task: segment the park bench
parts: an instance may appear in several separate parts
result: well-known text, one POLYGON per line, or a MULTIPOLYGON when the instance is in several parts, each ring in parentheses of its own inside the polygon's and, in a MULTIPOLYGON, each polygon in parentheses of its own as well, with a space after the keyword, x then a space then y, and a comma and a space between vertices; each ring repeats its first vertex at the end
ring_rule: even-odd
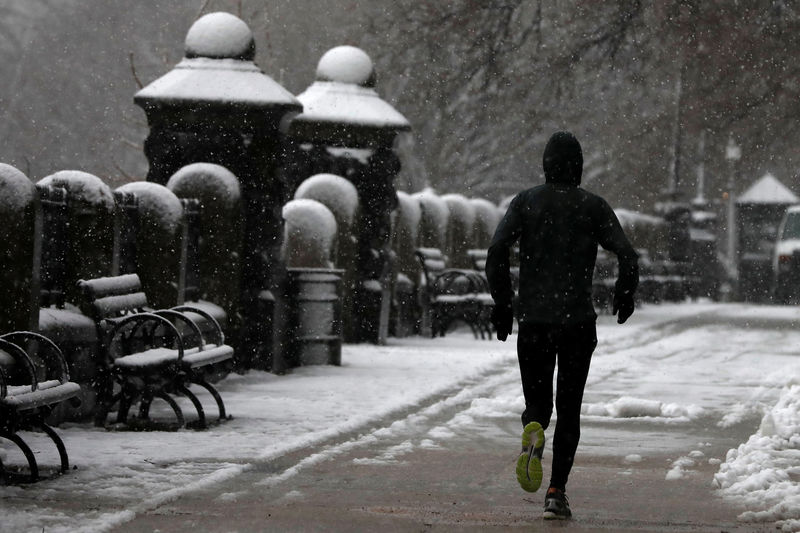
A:
POLYGON ((207 427, 204 409, 199 399, 188 387, 193 383, 207 390, 216 401, 220 421, 227 418, 224 404, 218 392, 207 380, 207 376, 215 365, 228 361, 233 357, 233 348, 225 343, 223 333, 217 321, 205 310, 185 305, 163 310, 151 310, 137 274, 128 274, 81 281, 79 285, 83 295, 82 311, 96 321, 100 341, 101 377, 99 385, 96 425, 105 425, 112 408, 118 405, 116 424, 129 424, 128 412, 135 403, 139 402, 138 423, 149 421, 151 402, 158 397, 168 404, 175 414, 178 428, 186 425, 182 410, 171 395, 182 395, 190 400, 198 414, 197 428, 207 427), (214 326, 211 334, 202 331, 196 322, 199 317, 214 326))
POLYGON ((421 265, 424 279, 421 294, 424 312, 429 316, 432 336, 444 336, 450 325, 456 321, 465 322, 471 329, 476 337, 484 338, 491 337, 492 330, 490 318, 493 302, 484 276, 476 270, 446 268, 446 258, 438 248, 418 248, 415 253, 421 265))
POLYGON ((598 249, 592 281, 592 300, 596 310, 602 314, 611 314, 613 310, 613 301, 614 291, 617 275, 617 266, 616 259, 611 257, 607 251, 598 246, 598 249))
MULTIPOLYGON (((41 477, 34 452, 17 432, 24 430, 36 430, 44 432, 55 444, 60 458, 60 473, 66 473, 69 468, 68 456, 63 442, 56 432, 45 422, 54 406, 68 400, 79 402, 81 391, 79 385, 70 381, 65 359, 59 348, 46 337, 32 332, 20 331, 0 335, 0 436, 16 444, 24 454, 29 468, 27 476, 22 476, 21 480, 36 481, 41 477)), ((6 480, 15 480, 20 475, 9 472, 0 459, 0 472, 6 480)))

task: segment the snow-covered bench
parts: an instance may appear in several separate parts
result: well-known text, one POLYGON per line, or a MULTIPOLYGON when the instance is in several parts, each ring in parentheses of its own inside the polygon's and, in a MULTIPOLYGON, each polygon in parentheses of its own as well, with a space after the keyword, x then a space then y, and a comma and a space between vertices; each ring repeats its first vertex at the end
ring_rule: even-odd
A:
MULTIPOLYGON (((29 466, 27 481, 39 480, 39 469, 34 453, 19 434, 19 430, 39 430, 45 433, 56 445, 60 458, 60 473, 66 473, 69 468, 68 456, 63 442, 58 435, 45 421, 54 406, 66 400, 78 401, 81 391, 78 384, 70 382, 66 362, 61 351, 52 341, 36 333, 22 331, 0 335, 0 436, 16 444, 24 454, 29 466)), ((0 460, 0 471, 5 478, 13 479, 17 477, 6 469, 0 460)))
POLYGON ((116 423, 128 423, 128 412, 135 402, 139 403, 139 420, 149 420, 151 402, 157 397, 165 401, 175 413, 178 428, 184 426, 185 421, 181 408, 171 395, 177 394, 187 397, 198 412, 197 426, 204 429, 207 425, 204 410, 199 398, 188 388, 190 384, 196 384, 206 389, 216 401, 220 421, 227 418, 223 401, 216 389, 206 380, 206 372, 214 365, 231 359, 235 350, 224 342, 224 335, 217 321, 206 310, 188 306, 182 306, 161 310, 150 310, 138 274, 128 274, 80 281, 79 285, 83 294, 83 311, 96 321, 101 347, 103 375, 99 383, 96 425, 105 425, 110 411, 118 405, 116 423), (192 317, 193 313, 213 325, 212 335, 204 334, 192 317))
POLYGON ((490 318, 491 310, 494 304, 485 279, 477 270, 447 268, 445 257, 439 248, 418 248, 415 253, 422 267, 424 282, 422 297, 423 312, 429 315, 432 336, 444 336, 449 326, 455 321, 459 320, 468 324, 477 338, 490 338, 492 333, 490 318))

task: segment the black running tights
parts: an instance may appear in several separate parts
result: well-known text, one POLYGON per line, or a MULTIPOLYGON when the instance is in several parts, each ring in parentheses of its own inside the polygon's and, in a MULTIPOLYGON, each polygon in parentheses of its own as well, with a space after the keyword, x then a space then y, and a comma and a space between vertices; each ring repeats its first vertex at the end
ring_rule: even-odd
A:
POLYGON ((564 490, 572 467, 580 436, 580 416, 583 394, 592 355, 597 343, 595 321, 577 324, 561 325, 526 323, 520 324, 517 347, 525 404, 522 420, 523 427, 533 421, 539 422, 544 429, 548 428, 553 410, 553 376, 557 361, 558 365, 555 403, 557 414, 553 443, 553 456, 550 486, 564 490))

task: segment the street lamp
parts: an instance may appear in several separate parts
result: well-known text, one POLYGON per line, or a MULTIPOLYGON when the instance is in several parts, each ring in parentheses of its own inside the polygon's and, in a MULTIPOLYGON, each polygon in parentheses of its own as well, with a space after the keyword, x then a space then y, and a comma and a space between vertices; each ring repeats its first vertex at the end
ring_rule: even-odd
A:
POLYGON ((736 255, 736 233, 735 210, 735 197, 734 192, 736 168, 737 163, 741 158, 741 149, 730 135, 728 141, 725 152, 725 159, 729 162, 730 168, 729 170, 727 200, 728 200, 727 211, 727 224, 728 236, 727 250, 729 265, 729 273, 734 281, 738 278, 736 255))

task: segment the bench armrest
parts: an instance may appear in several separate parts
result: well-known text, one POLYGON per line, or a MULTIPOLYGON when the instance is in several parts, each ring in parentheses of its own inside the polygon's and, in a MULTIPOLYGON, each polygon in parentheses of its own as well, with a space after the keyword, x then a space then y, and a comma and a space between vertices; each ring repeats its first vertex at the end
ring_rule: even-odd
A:
POLYGON ((211 322, 214 327, 217 338, 215 340, 215 344, 220 345, 225 344, 225 338, 221 327, 216 319, 209 313, 205 310, 192 306, 182 305, 171 308, 171 310, 183 313, 188 312, 192 312, 202 316, 210 322, 211 322))
POLYGON ((174 318, 188 326, 197 337, 199 340, 199 348, 202 349, 205 343, 202 333, 198 325, 189 317, 185 314, 174 309, 165 309, 154 311, 151 313, 167 318, 174 318))
POLYGON ((154 323, 164 326, 165 330, 169 332, 177 345, 178 355, 178 361, 182 361, 184 354, 183 338, 173 324, 165 318, 156 314, 148 312, 141 312, 115 320, 105 320, 114 326, 108 334, 106 342, 107 347, 111 345, 118 334, 122 332, 124 327, 134 323, 134 333, 147 323, 154 323))
POLYGON ((56 379, 62 384, 69 381, 69 375, 67 362, 60 348, 50 339, 40 334, 28 331, 10 332, 0 337, 21 347, 25 341, 33 341, 39 343, 39 349, 38 354, 45 363, 46 379, 56 379))
POLYGON ((26 352, 18 345, 2 338, 0 338, 0 349, 8 353, 14 359, 17 364, 26 369, 31 380, 31 390, 34 391, 38 389, 38 379, 36 375, 34 364, 26 352))

